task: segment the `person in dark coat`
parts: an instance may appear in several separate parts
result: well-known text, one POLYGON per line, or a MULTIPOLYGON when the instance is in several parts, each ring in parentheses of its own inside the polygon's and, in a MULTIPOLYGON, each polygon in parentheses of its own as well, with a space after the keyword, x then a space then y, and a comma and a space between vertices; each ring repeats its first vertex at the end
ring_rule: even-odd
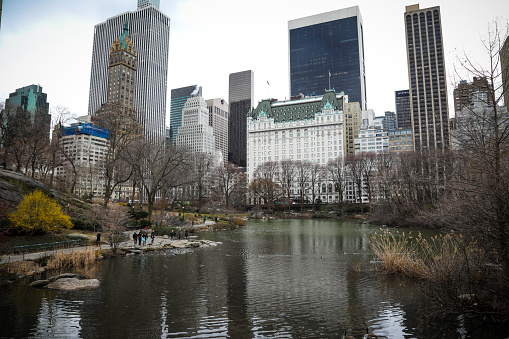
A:
POLYGON ((99 246, 100 246, 101 238, 101 233, 99 233, 101 232, 97 233, 96 237, 97 237, 96 241, 96 245, 99 246))
POLYGON ((132 237, 133 237, 134 242, 134 246, 136 246, 137 240, 137 236, 139 235, 135 232, 134 232, 132 237))
POLYGON ((138 236, 138 245, 141 246, 142 239, 143 235, 141 231, 140 232, 138 236))
POLYGON ((172 229, 170 233, 170 237, 171 241, 174 241, 175 239, 175 233, 173 229, 172 229))
POLYGON ((181 238, 181 230, 179 227, 178 236, 179 241, 181 238))
POLYGON ((151 244, 153 244, 155 239, 155 232, 156 231, 152 230, 151 235, 151 244))
POLYGON ((189 230, 185 229, 185 238, 187 241, 188 237, 188 231, 189 230))

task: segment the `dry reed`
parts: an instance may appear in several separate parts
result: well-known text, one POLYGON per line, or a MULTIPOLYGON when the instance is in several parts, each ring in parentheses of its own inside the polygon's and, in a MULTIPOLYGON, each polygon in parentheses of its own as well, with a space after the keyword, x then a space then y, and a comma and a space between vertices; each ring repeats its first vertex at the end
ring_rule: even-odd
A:
POLYGON ((40 270, 40 266, 37 264, 33 262, 29 261, 18 261, 20 262, 16 262, 4 265, 3 270, 9 274, 12 274, 17 276, 24 275, 28 273, 38 272, 40 270))
POLYGON ((86 267, 94 263, 96 258, 96 254, 94 249, 89 248, 87 249, 66 254, 62 251, 57 252, 56 255, 49 260, 47 265, 47 269, 73 268, 77 268, 86 267))
POLYGON ((381 233, 375 232, 370 239, 370 245, 375 255, 381 262, 383 270, 389 274, 403 273, 412 277, 421 278, 435 281, 439 279, 441 274, 456 266, 464 258, 465 254, 474 249, 475 245, 473 242, 466 244, 461 235, 457 236, 452 233, 444 235, 438 235, 426 240, 420 232, 415 238, 411 233, 399 232, 393 233, 385 229, 380 229, 381 233))

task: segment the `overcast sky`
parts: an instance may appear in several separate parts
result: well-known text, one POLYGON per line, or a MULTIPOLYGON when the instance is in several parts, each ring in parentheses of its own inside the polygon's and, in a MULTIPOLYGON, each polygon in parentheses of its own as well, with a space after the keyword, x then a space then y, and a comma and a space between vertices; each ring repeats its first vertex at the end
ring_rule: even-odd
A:
MULTIPOLYGON (((341 1, 323 0, 259 0, 255 1, 235 0, 161 0, 160 10, 171 18, 167 106, 167 126, 169 122, 170 89, 196 84, 202 85, 205 99, 220 98, 228 99, 228 77, 230 73, 252 69, 255 77, 255 100, 271 97, 283 100, 289 96, 288 53, 288 20, 358 5, 363 19, 364 29, 366 80, 368 108, 374 109, 377 116, 388 110, 395 111, 394 90, 408 89, 406 50, 404 34, 404 6, 417 3, 413 1, 345 0, 341 1)), ((0 101, 4 99, 17 88, 32 84, 41 84, 51 106, 65 106, 78 115, 87 115, 94 25, 123 12, 136 10, 137 0, 4 0, 0 31, 0 101)), ((450 99, 456 78, 453 66, 456 57, 466 52, 479 61, 485 61, 485 55, 481 53, 481 39, 487 35, 489 24, 497 19, 505 25, 509 17, 509 0, 427 0, 420 2, 420 9, 440 5, 450 99)))

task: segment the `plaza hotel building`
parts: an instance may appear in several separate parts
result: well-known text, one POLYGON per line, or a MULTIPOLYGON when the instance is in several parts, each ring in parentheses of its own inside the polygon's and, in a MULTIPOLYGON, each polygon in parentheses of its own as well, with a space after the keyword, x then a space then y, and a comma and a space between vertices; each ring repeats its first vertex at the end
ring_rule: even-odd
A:
POLYGON ((348 101, 348 97, 343 93, 336 94, 334 90, 327 90, 323 96, 306 97, 293 100, 279 102, 274 99, 262 100, 247 119, 247 173, 250 181, 253 180, 253 175, 256 167, 268 161, 278 161, 286 159, 295 160, 308 160, 324 165, 329 161, 337 157, 343 157, 345 141, 343 123, 344 106, 348 101))

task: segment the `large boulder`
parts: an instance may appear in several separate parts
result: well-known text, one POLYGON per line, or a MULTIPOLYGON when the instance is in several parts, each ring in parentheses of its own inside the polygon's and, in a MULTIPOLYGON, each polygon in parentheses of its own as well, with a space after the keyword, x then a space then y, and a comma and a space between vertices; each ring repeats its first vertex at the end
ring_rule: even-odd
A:
POLYGON ((99 280, 95 279, 89 279, 67 278, 61 278, 45 286, 46 289, 70 290, 89 289, 97 288, 100 284, 99 280))

